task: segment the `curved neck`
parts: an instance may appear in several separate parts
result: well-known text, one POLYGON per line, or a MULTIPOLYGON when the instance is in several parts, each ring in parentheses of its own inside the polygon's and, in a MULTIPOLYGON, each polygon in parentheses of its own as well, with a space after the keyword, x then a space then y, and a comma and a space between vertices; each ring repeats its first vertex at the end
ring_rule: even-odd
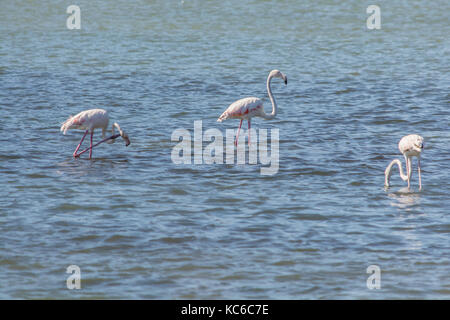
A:
POLYGON ((125 141, 125 145, 127 146, 131 143, 130 142, 128 135, 122 130, 118 124, 119 123, 113 123, 112 128, 112 135, 113 139, 117 138, 117 137, 121 136, 124 141, 125 141), (115 135, 115 127, 119 132, 119 134, 115 135))
MULTIPOLYGON (((389 183, 392 172, 392 166, 393 168, 394 164, 397 164, 399 171, 400 176, 403 181, 407 181, 408 179, 408 175, 404 174, 402 167, 401 161, 398 159, 394 159, 388 166, 385 171, 385 185, 389 187, 389 183)), ((407 172, 411 173, 411 161, 407 161, 407 172), (410 167, 408 171, 408 169, 408 162, 410 167)))
POLYGON ((122 132, 118 124, 117 123, 113 123, 111 129, 111 135, 110 137, 105 139, 106 142, 110 144, 115 142, 115 139, 122 135, 122 132), (119 134, 115 134, 115 129, 116 127, 119 131, 119 134))
POLYGON ((119 135, 122 136, 123 136, 123 132, 118 124, 119 123, 114 122, 116 123, 113 123, 112 128, 112 135, 115 135, 115 130, 116 128, 119 132, 119 135))
POLYGON ((115 135, 115 128, 117 124, 118 123, 114 123, 113 122, 111 131, 112 135, 115 135))
POLYGON ((267 89, 270 100, 272 104, 272 112, 269 114, 265 114, 264 117, 266 119, 272 119, 276 116, 277 112, 277 104, 275 98, 274 98, 272 93, 270 84, 271 84, 272 75, 269 75, 267 81, 267 89))

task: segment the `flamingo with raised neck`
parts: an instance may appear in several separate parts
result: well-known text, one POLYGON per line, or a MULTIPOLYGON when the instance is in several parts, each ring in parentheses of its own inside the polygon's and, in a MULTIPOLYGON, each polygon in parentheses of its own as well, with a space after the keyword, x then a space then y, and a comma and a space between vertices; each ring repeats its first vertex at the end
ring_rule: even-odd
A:
POLYGON ((235 141, 235 145, 237 146, 239 134, 242 125, 243 119, 247 120, 248 124, 249 134, 248 139, 248 143, 250 146, 250 139, 251 117, 261 117, 265 119, 271 119, 275 118, 277 111, 277 104, 275 99, 272 93, 271 86, 271 82, 272 78, 282 78, 286 86, 287 84, 287 77, 283 73, 278 70, 272 70, 269 74, 267 80, 267 89, 270 100, 272 104, 272 111, 269 115, 264 112, 263 103, 261 99, 254 97, 249 97, 238 100, 231 104, 222 114, 217 121, 220 122, 227 119, 240 119, 240 122, 238 130, 235 141))

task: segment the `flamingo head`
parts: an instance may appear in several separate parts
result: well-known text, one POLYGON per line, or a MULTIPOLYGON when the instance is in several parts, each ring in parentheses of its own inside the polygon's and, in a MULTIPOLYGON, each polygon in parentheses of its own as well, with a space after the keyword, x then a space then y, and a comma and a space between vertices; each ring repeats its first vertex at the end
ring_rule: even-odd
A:
MULTIPOLYGON (((122 137, 125 142, 126 147, 127 146, 130 144, 130 140, 128 136, 120 127, 118 123, 113 123, 112 130, 113 136, 115 127, 119 132, 120 136, 122 137)), ((113 141, 115 140, 111 140, 111 143, 115 142, 113 141)))
POLYGON ((126 147, 127 146, 130 144, 130 140, 128 136, 125 132, 121 131, 120 133, 122 138, 124 139, 126 147))
POLYGON ((285 74, 284 75, 281 71, 274 69, 276 70, 272 70, 269 76, 273 77, 282 78, 284 82, 286 86, 287 84, 287 78, 285 74))

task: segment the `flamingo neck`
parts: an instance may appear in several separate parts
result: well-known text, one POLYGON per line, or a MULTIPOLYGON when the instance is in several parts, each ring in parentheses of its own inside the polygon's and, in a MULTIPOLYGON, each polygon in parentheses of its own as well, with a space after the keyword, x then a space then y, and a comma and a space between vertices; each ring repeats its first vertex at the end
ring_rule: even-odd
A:
POLYGON ((269 114, 265 114, 264 117, 266 119, 272 119, 276 116, 277 112, 277 104, 275 99, 272 93, 270 83, 271 85, 271 80, 273 76, 270 73, 267 80, 267 89, 270 100, 272 104, 272 112, 269 114))
POLYGON ((113 123, 111 127, 111 135, 110 139, 106 141, 106 142, 110 144, 114 143, 116 138, 122 135, 121 129, 117 123, 113 123), (117 128, 119 130, 119 134, 116 135, 115 132, 115 128, 117 128))
MULTIPOLYGON (((389 186, 389 183, 392 172, 392 168, 396 163, 400 171, 399 172, 400 176, 403 181, 407 181, 409 177, 407 176, 409 175, 404 174, 402 167, 401 161, 398 159, 394 159, 388 166, 385 171, 385 186, 389 186)), ((406 171, 410 173, 408 174, 411 175, 411 161, 407 161, 407 167, 409 163, 409 170, 406 171)))

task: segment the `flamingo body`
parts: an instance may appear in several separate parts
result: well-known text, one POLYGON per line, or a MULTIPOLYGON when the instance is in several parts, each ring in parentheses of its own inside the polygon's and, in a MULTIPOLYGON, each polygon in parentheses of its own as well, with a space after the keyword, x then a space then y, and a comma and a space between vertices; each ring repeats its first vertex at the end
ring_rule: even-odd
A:
POLYGON ((61 126, 61 131, 65 134, 70 129, 79 129, 92 131, 97 128, 102 128, 104 132, 108 125, 109 121, 109 117, 107 111, 102 109, 89 109, 81 112, 74 116, 70 116, 61 126))
POLYGON ((73 155, 74 157, 78 157, 85 152, 89 150, 89 159, 92 159, 92 149, 97 145, 104 142, 113 143, 118 136, 121 136, 125 141, 127 147, 130 143, 130 141, 127 134, 123 132, 118 124, 114 123, 112 127, 112 136, 105 139, 105 135, 109 121, 108 111, 101 109, 89 109, 81 112, 74 116, 70 116, 61 126, 60 130, 65 134, 70 129, 79 129, 86 130, 73 155), (94 130, 101 127, 103 140, 93 146, 93 138, 94 130), (77 153, 87 133, 90 133, 90 147, 79 153, 77 153), (116 127, 119 131, 118 135, 113 134, 116 127))
POLYGON ((254 97, 247 97, 249 98, 244 98, 236 101, 229 106, 222 114, 217 121, 220 122, 227 119, 243 119, 247 120, 252 117, 259 116, 264 112, 262 100, 258 98, 254 97))
POLYGON ((420 157, 420 155, 423 149, 423 145, 424 139, 420 135, 414 134, 409 134, 411 135, 404 136, 399 142, 398 147, 401 153, 406 156, 409 157, 420 157))

